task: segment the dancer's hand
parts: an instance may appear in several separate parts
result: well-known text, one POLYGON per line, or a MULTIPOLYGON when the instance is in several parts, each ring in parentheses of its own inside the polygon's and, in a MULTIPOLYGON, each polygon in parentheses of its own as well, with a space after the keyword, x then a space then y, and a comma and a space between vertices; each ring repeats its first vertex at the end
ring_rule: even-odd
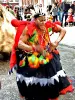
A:
POLYGON ((40 46, 42 45, 33 45, 33 49, 35 50, 32 51, 38 51, 36 52, 42 53, 44 49, 40 46))
POLYGON ((40 46, 42 45, 37 45, 36 48, 37 51, 41 53, 43 52, 44 48, 42 47, 40 46))
POLYGON ((58 46, 58 42, 55 41, 55 42, 50 43, 50 50, 52 53, 53 49, 54 51, 57 46, 58 46))
POLYGON ((40 53, 45 57, 47 54, 47 52, 42 46, 38 45, 36 47, 36 51, 40 53))

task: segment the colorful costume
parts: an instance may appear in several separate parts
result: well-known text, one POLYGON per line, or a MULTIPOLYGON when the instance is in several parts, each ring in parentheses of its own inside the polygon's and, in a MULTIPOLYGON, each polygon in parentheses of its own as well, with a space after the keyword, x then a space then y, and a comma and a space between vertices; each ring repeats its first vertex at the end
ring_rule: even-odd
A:
MULTIPOLYGON (((19 37, 18 34, 23 31, 24 28, 27 24, 28 29, 27 34, 28 34, 30 38, 28 40, 28 44, 30 45, 35 44, 33 45, 40 44, 44 49, 44 53, 47 53, 46 57, 45 57, 40 53, 37 52, 31 53, 22 50, 18 48, 17 47, 18 40, 16 43, 16 46, 13 47, 14 50, 16 55, 15 56, 16 60, 15 63, 11 66, 11 61, 14 59, 11 55, 10 65, 12 70, 13 67, 12 66, 17 65, 16 68, 17 75, 16 76, 17 83, 19 90, 20 94, 23 96, 25 96, 26 100, 47 100, 51 98, 52 99, 56 98, 61 94, 66 94, 64 93, 73 91, 73 88, 69 81, 67 75, 66 77, 66 73, 62 70, 62 67, 60 61, 60 57, 59 53, 56 48, 53 52, 50 52, 49 45, 50 40, 49 36, 49 32, 52 31, 57 32, 58 29, 56 25, 57 24, 59 23, 53 23, 49 21, 45 23, 45 24, 47 31, 45 34, 42 34, 37 28, 34 22, 28 23, 24 23, 24 25, 21 24, 17 36, 19 37), (40 32, 39 36, 38 33, 38 32, 40 32)), ((12 55, 14 54, 13 52, 12 55)), ((17 39, 19 40, 19 38, 17 39)), ((16 39, 14 40, 16 41, 16 39)))
POLYGON ((68 23, 74 22, 74 19, 72 14, 68 14, 68 17, 66 21, 68 23))
POLYGON ((70 8, 68 11, 68 16, 66 20, 67 23, 71 23, 75 22, 73 12, 74 11, 70 8))

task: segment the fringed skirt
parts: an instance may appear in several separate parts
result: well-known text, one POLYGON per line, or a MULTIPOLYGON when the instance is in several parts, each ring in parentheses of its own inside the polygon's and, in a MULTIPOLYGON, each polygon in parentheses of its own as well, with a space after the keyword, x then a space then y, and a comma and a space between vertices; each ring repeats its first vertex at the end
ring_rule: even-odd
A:
POLYGON ((59 97, 60 94, 66 94, 66 92, 70 92, 73 91, 73 88, 65 72, 62 68, 60 61, 60 55, 53 52, 52 51, 53 58, 46 64, 41 64, 40 67, 36 68, 30 68, 29 64, 28 63, 28 56, 30 56, 30 55, 25 53, 25 54, 21 51, 17 51, 17 67, 16 69, 17 73, 16 78, 18 87, 20 94, 26 98, 26 100, 49 100, 49 98, 53 99, 59 97), (20 66, 20 60, 23 60, 21 59, 25 57, 24 56, 26 57, 24 66, 20 66))

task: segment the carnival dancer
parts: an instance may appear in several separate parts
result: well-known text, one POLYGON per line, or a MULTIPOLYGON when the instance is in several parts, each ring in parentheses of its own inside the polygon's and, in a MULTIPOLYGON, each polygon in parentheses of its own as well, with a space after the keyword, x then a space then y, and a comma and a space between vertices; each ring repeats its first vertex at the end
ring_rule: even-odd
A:
MULTIPOLYGON (((18 38, 15 38, 15 43, 16 45, 13 47, 16 52, 16 60, 14 65, 18 65, 16 67, 16 78, 17 84, 19 91, 21 97, 26 100, 58 100, 59 95, 64 94, 65 94, 68 92, 72 92, 73 90, 73 88, 66 74, 62 68, 60 61, 60 56, 58 50, 55 48, 60 44, 58 43, 62 40, 66 33, 65 29, 61 27, 58 23, 54 23, 49 21, 45 22, 45 14, 36 13, 34 16, 34 20, 28 23, 29 24, 24 23, 25 24, 25 28, 23 27, 22 26, 23 22, 20 26, 20 29, 22 31, 18 31, 19 35, 20 34, 17 41, 16 40, 18 38), (58 33, 59 31, 59 35, 56 41, 52 43, 50 39, 49 32, 52 31, 58 33), (22 29, 21 28, 22 27, 22 29)), ((11 63, 13 59, 12 59, 13 57, 11 56, 10 62, 10 66, 11 68, 11 63)), ((12 66, 11 71, 13 68, 12 66)), ((14 54, 13 52, 12 55, 14 54)), ((17 35, 18 37, 18 34, 17 35)))

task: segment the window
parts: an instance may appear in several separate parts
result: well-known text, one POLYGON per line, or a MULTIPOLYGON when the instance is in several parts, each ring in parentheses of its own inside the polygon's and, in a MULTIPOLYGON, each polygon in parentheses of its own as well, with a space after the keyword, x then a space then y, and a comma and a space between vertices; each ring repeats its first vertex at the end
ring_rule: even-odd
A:
POLYGON ((10 0, 10 2, 13 2, 13 0, 10 0))
POLYGON ((6 2, 6 0, 0 0, 0 2, 6 2))
POLYGON ((19 2, 19 0, 15 0, 15 2, 19 2))

